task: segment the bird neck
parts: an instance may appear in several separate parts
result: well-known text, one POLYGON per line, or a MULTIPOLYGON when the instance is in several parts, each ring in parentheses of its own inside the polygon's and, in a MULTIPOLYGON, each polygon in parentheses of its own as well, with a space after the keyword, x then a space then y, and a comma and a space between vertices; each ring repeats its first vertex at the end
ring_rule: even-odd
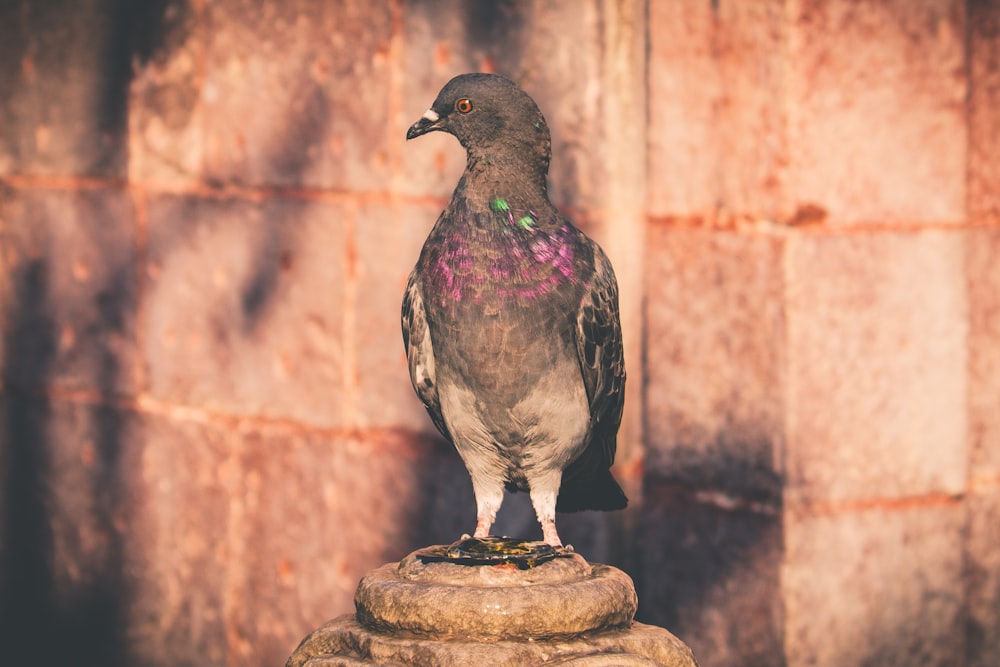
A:
POLYGON ((547 213, 554 209, 547 196, 547 163, 540 164, 538 160, 525 159, 514 153, 506 151, 478 155, 470 152, 466 169, 455 191, 456 198, 464 199, 471 209, 484 212, 488 210, 495 212, 506 203, 521 209, 547 213))

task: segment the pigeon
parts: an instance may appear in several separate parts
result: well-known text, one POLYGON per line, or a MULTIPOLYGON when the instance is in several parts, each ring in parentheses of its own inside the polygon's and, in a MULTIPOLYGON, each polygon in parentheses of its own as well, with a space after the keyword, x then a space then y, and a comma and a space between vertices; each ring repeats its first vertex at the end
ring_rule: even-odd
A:
POLYGON ((488 538, 506 490, 528 492, 547 545, 562 547, 555 523, 556 512, 624 509, 628 500, 611 473, 622 412, 625 379, 616 277, 604 251, 555 208, 546 194, 551 142, 548 126, 535 101, 514 82, 497 74, 461 74, 445 84, 430 108, 406 132, 407 141, 436 130, 452 134, 467 151, 467 164, 450 200, 427 237, 407 285, 402 306, 402 331, 411 382, 437 429, 454 445, 470 474, 477 507, 475 538, 488 538))

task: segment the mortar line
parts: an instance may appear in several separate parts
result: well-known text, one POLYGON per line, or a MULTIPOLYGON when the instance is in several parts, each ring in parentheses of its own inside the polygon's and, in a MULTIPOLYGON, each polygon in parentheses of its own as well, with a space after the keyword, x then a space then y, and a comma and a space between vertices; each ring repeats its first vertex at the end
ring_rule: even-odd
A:
POLYGON ((718 217, 712 214, 701 215, 691 214, 687 215, 649 215, 649 222, 652 226, 669 229, 744 232, 769 231, 773 233, 801 233, 811 235, 837 236, 870 233, 916 233, 926 231, 962 232, 971 229, 983 229, 1000 228, 1000 216, 986 217, 975 220, 945 221, 912 221, 829 223, 789 224, 762 217, 755 217, 747 215, 718 217))
POLYGON ((823 517, 877 511, 897 511, 933 507, 959 506, 966 497, 965 492, 950 493, 941 491, 909 496, 827 501, 794 501, 786 505, 788 514, 796 519, 823 517))
POLYGON ((133 371, 133 380, 136 393, 145 392, 147 379, 145 353, 145 324, 146 310, 145 306, 148 283, 146 279, 146 267, 148 256, 148 211, 146 194, 141 184, 131 184, 129 188, 133 204, 135 232, 135 258, 134 277, 135 283, 134 306, 135 312, 133 320, 136 358, 133 371))

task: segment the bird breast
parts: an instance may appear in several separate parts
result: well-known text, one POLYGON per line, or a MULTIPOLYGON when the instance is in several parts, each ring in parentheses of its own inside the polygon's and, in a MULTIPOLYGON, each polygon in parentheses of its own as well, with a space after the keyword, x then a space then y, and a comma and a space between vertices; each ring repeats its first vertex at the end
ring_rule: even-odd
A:
POLYGON ((445 309, 459 303, 504 305, 515 308, 531 308, 546 297, 561 290, 565 284, 575 285, 580 282, 574 247, 571 241, 572 232, 567 225, 553 231, 502 228, 488 235, 465 230, 428 240, 423 256, 425 283, 425 296, 445 309))
POLYGON ((427 310, 437 368, 447 367, 466 379, 472 388, 504 405, 512 405, 524 391, 526 384, 538 383, 542 375, 558 365, 570 364, 576 368, 576 377, 580 377, 576 358, 575 327, 583 291, 571 228, 563 226, 551 231, 532 228, 505 234, 502 230, 492 238, 466 230, 429 241, 422 256, 424 304, 427 310))

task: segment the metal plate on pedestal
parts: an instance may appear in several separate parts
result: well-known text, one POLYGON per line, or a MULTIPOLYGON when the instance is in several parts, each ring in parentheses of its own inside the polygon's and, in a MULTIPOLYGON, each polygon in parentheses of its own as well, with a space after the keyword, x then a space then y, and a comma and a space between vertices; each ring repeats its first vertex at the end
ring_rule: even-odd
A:
POLYGON ((529 569, 558 557, 567 557, 573 553, 572 547, 554 547, 542 541, 526 541, 508 537, 497 537, 491 536, 484 538, 465 538, 448 545, 438 545, 415 551, 414 555, 423 562, 446 562, 470 566, 483 565, 499 565, 512 564, 523 570, 529 569))

